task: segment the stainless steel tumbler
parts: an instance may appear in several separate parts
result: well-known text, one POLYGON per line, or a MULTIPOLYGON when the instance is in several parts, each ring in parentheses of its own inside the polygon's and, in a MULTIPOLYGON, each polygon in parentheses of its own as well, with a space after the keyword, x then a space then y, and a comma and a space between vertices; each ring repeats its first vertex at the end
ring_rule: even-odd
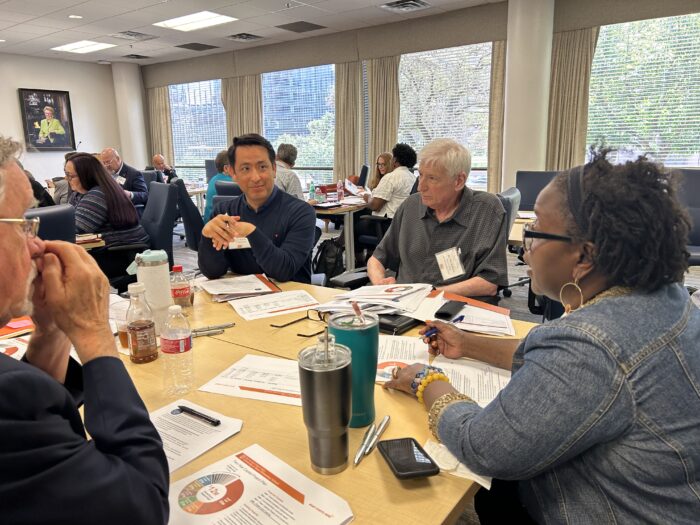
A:
POLYGON ((298 360, 304 423, 307 428, 311 465, 314 470, 321 474, 335 474, 344 470, 348 464, 348 428, 351 406, 351 352, 346 346, 334 344, 334 336, 329 336, 327 345, 325 336, 320 336, 318 345, 306 348, 299 353, 298 360))

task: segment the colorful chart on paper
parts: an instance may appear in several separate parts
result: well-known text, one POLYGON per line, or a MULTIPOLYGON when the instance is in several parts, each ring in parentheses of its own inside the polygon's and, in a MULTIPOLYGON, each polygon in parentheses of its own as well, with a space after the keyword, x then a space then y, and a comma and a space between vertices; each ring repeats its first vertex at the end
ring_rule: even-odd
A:
POLYGON ((232 506, 240 499, 244 491, 244 486, 241 480, 236 475, 229 473, 213 473, 198 478, 183 487, 178 497, 180 507, 186 512, 192 514, 210 514, 219 512, 232 506))

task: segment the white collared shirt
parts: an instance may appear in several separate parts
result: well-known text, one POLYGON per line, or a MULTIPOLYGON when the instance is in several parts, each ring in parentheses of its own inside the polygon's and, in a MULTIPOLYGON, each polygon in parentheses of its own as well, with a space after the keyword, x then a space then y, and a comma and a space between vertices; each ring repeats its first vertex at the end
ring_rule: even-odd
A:
POLYGON ((387 201, 380 210, 372 212, 374 216, 385 216, 392 218, 405 199, 409 196, 415 182, 415 175, 407 168, 403 166, 399 166, 391 172, 382 177, 378 184, 372 192, 372 197, 381 199, 387 201))

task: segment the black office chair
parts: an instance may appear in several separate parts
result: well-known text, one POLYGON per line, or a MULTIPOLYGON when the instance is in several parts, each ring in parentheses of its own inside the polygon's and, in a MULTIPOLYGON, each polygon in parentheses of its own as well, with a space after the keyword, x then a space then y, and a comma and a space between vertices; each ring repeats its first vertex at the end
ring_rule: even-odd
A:
POLYGON ((242 194, 240 187, 237 183, 233 182, 225 181, 215 181, 216 195, 227 196, 238 196, 242 194))
POLYGON ((212 207, 215 207, 218 203, 234 199, 237 197, 230 195, 215 195, 212 200, 212 207))
POLYGON ((150 183, 155 182, 164 183, 164 181, 161 173, 156 170, 143 170, 141 172, 144 178, 147 188, 151 189, 150 188, 150 183))
POLYGON ((363 165, 361 169, 360 174, 358 180, 358 186, 365 187, 366 185, 367 180, 369 171, 369 167, 367 165, 363 165))
POLYGON ((206 179, 207 185, 209 182, 218 172, 216 168, 215 159, 210 159, 212 160, 205 160, 205 165, 206 179))
POLYGON ((194 251, 198 251, 198 246, 201 238, 201 234, 204 224, 202 216, 188 193, 183 180, 178 178, 170 184, 176 187, 177 195, 177 202, 185 232, 185 241, 188 248, 194 251))
POLYGON ((26 218, 40 217, 40 224, 38 232, 38 236, 44 240, 58 240, 75 243, 76 239, 75 212, 75 208, 68 204, 63 204, 28 210, 25 214, 26 218))
POLYGON ((168 256, 170 266, 174 265, 172 240, 173 232, 173 227, 177 214, 177 187, 168 184, 152 182, 149 191, 149 198, 143 215, 141 219, 141 224, 149 235, 151 248, 165 250, 168 256))
POLYGON ((520 210, 532 211, 538 194, 554 177, 559 172, 555 171, 516 171, 516 188, 521 192, 520 210))
POLYGON ((679 201, 687 208, 692 220, 692 228, 689 234, 689 238, 687 248, 690 254, 689 263, 690 266, 700 266, 700 169, 678 169, 682 176, 679 194, 679 201))

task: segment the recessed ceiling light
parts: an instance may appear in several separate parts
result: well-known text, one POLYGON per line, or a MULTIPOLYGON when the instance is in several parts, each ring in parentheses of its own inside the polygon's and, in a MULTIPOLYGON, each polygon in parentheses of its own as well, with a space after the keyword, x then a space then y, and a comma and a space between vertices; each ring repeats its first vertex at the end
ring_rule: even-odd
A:
POLYGON ((84 17, 80 15, 69 15, 68 18, 73 19, 81 19, 84 17))
POLYGON ((0 39, 0 42, 6 42, 6 40, 2 39, 0 39))
POLYGON ((210 27, 238 20, 239 19, 207 11, 204 11, 152 24, 156 26, 173 29, 181 31, 190 31, 210 27))
POLYGON ((50 49, 57 51, 63 51, 82 54, 89 53, 117 46, 112 44, 94 42, 94 41, 85 40, 52 48, 50 49))

